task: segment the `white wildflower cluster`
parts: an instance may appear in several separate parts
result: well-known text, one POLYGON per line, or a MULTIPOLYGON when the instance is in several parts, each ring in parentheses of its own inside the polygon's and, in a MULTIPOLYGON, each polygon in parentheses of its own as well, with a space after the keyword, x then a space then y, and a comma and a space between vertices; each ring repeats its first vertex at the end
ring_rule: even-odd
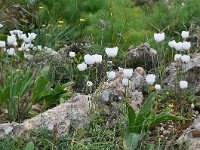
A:
POLYGON ((4 51, 5 53, 6 51, 8 55, 12 56, 16 56, 16 52, 19 52, 23 51, 24 53, 24 57, 28 59, 33 58, 27 53, 32 49, 34 49, 34 45, 32 43, 36 37, 37 35, 34 33, 28 33, 28 35, 24 33, 20 30, 11 30, 10 33, 11 34, 7 36, 7 41, 0 41, 0 49, 1 47, 4 51))
MULTIPOLYGON (((183 42, 176 42, 175 40, 171 41, 168 43, 169 47, 174 48, 178 51, 180 52, 184 52, 190 50, 191 47, 191 43, 186 41, 186 40, 189 36, 189 31, 182 31, 181 35, 184 40, 183 42)), ((184 63, 189 63, 190 61, 190 56, 188 55, 176 54, 174 57, 174 61, 180 61, 184 63)))
POLYGON ((129 79, 132 77, 133 73, 133 69, 129 68, 126 69, 120 68, 123 73, 123 77, 124 77, 122 80, 122 85, 126 87, 129 86, 129 79))
MULTIPOLYGON (((98 54, 90 55, 91 54, 87 54, 85 55, 84 56, 84 62, 81 63, 77 65, 78 70, 81 71, 85 71, 88 67, 88 65, 98 64, 102 63, 103 60, 102 55, 98 54)), ((107 48, 105 49, 105 53, 106 53, 108 57, 112 57, 112 58, 117 56, 118 51, 118 47, 113 47, 115 48, 107 48)), ((111 72, 107 72, 107 76, 109 80, 113 80, 116 76, 116 73, 113 71, 109 71, 111 72)), ((69 57, 71 58, 74 58, 76 56, 75 52, 70 51, 69 53, 69 57)), ((93 83, 91 81, 87 81, 87 84, 85 84, 89 87, 93 86, 93 83)))
MULTIPOLYGON (((102 60, 102 55, 96 54, 93 55, 87 54, 85 55, 84 56, 84 62, 80 64, 77 65, 79 71, 83 71, 87 69, 87 65, 92 65, 96 63, 97 64, 101 63, 103 59, 102 60)), ((118 52, 118 47, 113 47, 115 48, 106 48, 105 51, 108 57, 116 57, 116 56, 118 52)), ((69 52, 69 56, 72 58, 75 57, 75 52, 69 52)), ((107 75, 109 74, 108 72, 107 75)))
MULTIPOLYGON (((83 71, 87 69, 87 65, 92 65, 96 63, 97 64, 101 63, 102 61, 102 56, 97 54, 93 55, 87 54, 85 55, 84 56, 84 62, 82 63, 77 65, 79 71, 83 71)), ((71 57, 75 57, 75 53, 74 52, 70 52, 69 55, 71 57)))

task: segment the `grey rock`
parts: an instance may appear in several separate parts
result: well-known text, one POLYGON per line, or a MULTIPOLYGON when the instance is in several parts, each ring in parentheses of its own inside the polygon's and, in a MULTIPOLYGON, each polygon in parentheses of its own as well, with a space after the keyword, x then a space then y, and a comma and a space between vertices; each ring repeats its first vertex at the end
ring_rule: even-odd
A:
POLYGON ((89 106, 90 100, 90 96, 78 94, 75 95, 75 96, 68 101, 44 112, 30 119, 25 120, 22 124, 16 123, 10 123, 0 124, 0 137, 2 137, 6 135, 9 135, 14 138, 19 135, 24 133, 30 130, 32 130, 44 127, 50 130, 53 130, 54 126, 57 126, 58 132, 60 136, 65 135, 68 133, 70 127, 72 126, 77 129, 82 127, 89 119, 88 115, 90 111, 90 104, 89 106))
POLYGON ((196 118, 192 125, 184 131, 184 132, 179 138, 177 141, 177 143, 182 144, 183 142, 187 142, 189 146, 188 150, 199 150, 200 148, 200 133, 199 136, 194 136, 194 132, 196 131, 200 131, 200 116, 197 118, 196 118))
MULTIPOLYGON (((184 73, 184 75, 186 79, 188 82, 188 88, 192 89, 196 95, 200 95, 200 53, 196 53, 191 55, 191 62, 187 64, 183 65, 182 66, 184 73)), ((166 68, 166 78, 164 80, 164 84, 168 86, 175 87, 175 81, 177 81, 177 67, 181 68, 181 63, 173 62, 166 68)))
POLYGON ((126 53, 126 58, 127 66, 130 67, 135 68, 133 67, 139 66, 144 67, 146 69, 150 69, 154 66, 155 66, 156 61, 154 60, 156 60, 156 56, 157 52, 152 48, 150 46, 148 43, 143 43, 145 44, 142 44, 135 48, 131 47, 128 50, 127 55, 126 53))
POLYGON ((113 80, 108 80, 108 81, 101 84, 100 85, 98 89, 94 94, 93 98, 95 99, 99 99, 101 103, 103 100, 103 103, 116 101, 118 102, 122 102, 123 99, 122 98, 126 96, 126 97, 130 99, 132 105, 137 111, 139 107, 137 106, 140 105, 142 103, 143 99, 143 94, 137 90, 136 91, 135 85, 137 85, 137 89, 143 86, 141 86, 143 83, 145 75, 146 74, 143 68, 139 67, 140 68, 136 68, 134 72, 134 76, 129 80, 129 85, 128 87, 124 87, 122 84, 123 75, 122 71, 117 72, 116 74, 116 78, 113 80))
POLYGON ((146 73, 142 67, 138 67, 134 70, 133 74, 133 78, 132 76, 131 81, 133 81, 135 85, 135 89, 139 91, 141 91, 143 87, 142 87, 145 82, 146 74, 146 73))

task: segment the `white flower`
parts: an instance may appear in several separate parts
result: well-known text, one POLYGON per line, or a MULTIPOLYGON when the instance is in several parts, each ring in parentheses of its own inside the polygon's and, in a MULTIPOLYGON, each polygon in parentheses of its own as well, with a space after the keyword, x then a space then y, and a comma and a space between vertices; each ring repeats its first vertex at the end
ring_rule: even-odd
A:
POLYGON ((102 56, 97 54, 91 56, 94 58, 94 59, 96 63, 101 63, 102 61, 102 56))
POLYGON ((87 86, 91 87, 92 85, 93 87, 93 83, 91 81, 87 81, 87 86))
POLYGON ((171 40, 168 44, 171 48, 175 48, 176 41, 174 39, 172 42, 171 40))
POLYGON ((107 75, 108 79, 112 79, 111 80, 115 78, 116 77, 116 73, 113 71, 109 71, 111 72, 107 72, 107 75))
POLYGON ((69 52, 69 56, 71 57, 75 57, 75 52, 69 52))
POLYGON ((20 35, 24 33, 20 30, 11 30, 10 32, 11 36, 13 34, 18 35, 19 38, 19 34, 20 35))
POLYGON ((79 71, 83 71, 87 69, 87 63, 86 65, 83 61, 83 63, 77 65, 79 71))
POLYGON ((15 56, 16 55, 15 50, 14 48, 9 48, 11 49, 7 49, 7 51, 8 55, 13 56, 15 56))
POLYGON ((160 42, 164 40, 165 38, 165 33, 155 33, 154 36, 154 38, 156 42, 160 42))
POLYGON ((186 81, 180 81, 180 88, 182 89, 186 89, 188 86, 188 82, 186 81))
POLYGON ((131 77, 133 73, 133 69, 123 69, 123 73, 125 78, 131 78, 131 77))
POLYGON ((127 78, 123 78, 122 81, 122 85, 127 87, 129 84, 129 80, 127 78))
POLYGON ((4 48, 6 45, 5 41, 0 41, 0 48, 4 48))
POLYGON ((116 56, 118 52, 118 47, 113 47, 115 48, 106 48, 105 51, 108 57, 116 57, 116 56))
POLYGON ((155 87, 156 90, 161 90, 161 85, 160 84, 156 84, 155 87))
POLYGON ((16 47, 18 45, 17 41, 13 43, 13 46, 16 47))
POLYGON ((195 107, 195 106, 192 102, 191 107, 193 110, 195 107))
POLYGON ((175 44, 174 47, 177 51, 179 51, 183 50, 183 43, 181 42, 179 42, 175 44))
POLYGON ((4 27, 3 26, 3 24, 0 24, 0 28, 4 27))
POLYGON ((22 51, 24 50, 20 47, 16 50, 21 51, 22 51))
POLYGON ((155 81, 156 77, 154 74, 150 74, 146 76, 146 81, 149 85, 153 85, 155 81))
POLYGON ((32 41, 36 38, 37 34, 33 33, 28 33, 28 38, 30 42, 32 41))
POLYGON ((182 56, 181 54, 175 54, 174 59, 174 61, 180 61, 182 56))
POLYGON ((191 46, 191 43, 186 41, 185 40, 182 44, 182 49, 185 50, 189 50, 191 46))
POLYGON ((18 38, 22 40, 27 39, 28 41, 26 34, 18 34, 18 38))
POLYGON ((189 37, 189 31, 182 31, 181 35, 183 39, 185 39, 189 37))
POLYGON ((95 63, 95 61, 94 57, 88 54, 87 53, 84 57, 84 60, 86 64, 91 65, 95 63))
MULTIPOLYGON (((21 39, 26 43, 31 43, 32 40, 30 39, 32 39, 34 35, 31 34, 30 37, 26 37, 28 36, 25 34, 21 34, 19 37, 19 39, 21 39)), ((29 32, 29 34, 30 34, 30 33, 29 32)))
POLYGON ((189 63, 190 61, 190 56, 188 55, 182 55, 181 57, 181 61, 184 63, 189 63))
POLYGON ((15 40, 17 40, 15 35, 10 35, 12 36, 8 36, 7 39, 7 43, 8 45, 12 45, 16 44, 17 41, 15 40))

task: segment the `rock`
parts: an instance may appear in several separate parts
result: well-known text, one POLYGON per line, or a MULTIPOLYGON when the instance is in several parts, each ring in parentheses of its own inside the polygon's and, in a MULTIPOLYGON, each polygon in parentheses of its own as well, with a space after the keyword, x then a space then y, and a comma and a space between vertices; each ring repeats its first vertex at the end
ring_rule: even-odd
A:
MULTIPOLYGON (((191 55, 191 62, 187 64, 182 66, 184 71, 184 76, 186 77, 186 81, 188 81, 188 88, 192 89, 196 95, 200 95, 200 53, 196 53, 191 55)), ((176 76, 177 72, 177 66, 181 67, 180 66, 181 64, 176 62, 172 62, 166 69, 166 78, 164 80, 164 84, 173 87, 175 87, 176 76)))
POLYGON ((142 89, 143 87, 144 82, 145 84, 146 73, 142 67, 138 67, 134 70, 133 74, 133 78, 132 76, 131 81, 133 81, 135 85, 135 89, 139 91, 140 91, 144 90, 142 89))
POLYGON ((190 127, 184 131, 184 132, 179 138, 177 141, 180 145, 181 144, 184 142, 188 143, 189 147, 188 150, 199 150, 200 146, 200 116, 198 116, 190 127))
POLYGON ((191 44, 197 47, 199 47, 200 45, 199 41, 200 39, 200 35, 198 34, 193 34, 191 35, 186 39, 187 41, 193 43, 191 44))
POLYGON ((143 82, 143 77, 145 74, 144 70, 141 69, 143 68, 138 68, 134 71, 134 75, 129 81, 129 87, 124 87, 122 84, 123 75, 122 70, 116 73, 116 78, 113 80, 109 80, 106 82, 101 84, 98 89, 94 94, 96 96, 92 97, 95 99, 99 99, 101 103, 108 104, 109 104, 114 101, 121 102, 123 101, 122 97, 125 97, 126 93, 127 95, 127 99, 128 97, 131 101, 132 106, 137 110, 138 110, 138 105, 140 105, 142 103, 143 99, 143 94, 135 89, 135 85, 137 85, 137 88, 140 87, 143 82), (138 78, 135 78, 136 77, 138 78))
POLYGON ((0 124, 0 137, 2 137, 6 135, 9 135, 14 138, 19 135, 24 133, 30 130, 32 130, 44 127, 48 128, 49 130, 53 130, 54 127, 57 126, 58 133, 60 136, 65 135, 68 133, 70 127, 72 126, 77 129, 82 127, 89 119, 88 115, 90 110, 89 104, 90 96, 83 95, 79 94, 78 94, 72 98, 68 101, 44 112, 30 119, 25 120, 22 124, 16 123, 10 123, 0 124))
POLYGON ((141 45, 136 48, 130 47, 128 50, 127 55, 126 53, 127 58, 126 60, 127 66, 133 68, 139 66, 144 67, 146 69, 151 69, 154 65, 155 67, 156 60, 155 62, 157 52, 152 48, 150 46, 148 43, 145 43, 141 45))

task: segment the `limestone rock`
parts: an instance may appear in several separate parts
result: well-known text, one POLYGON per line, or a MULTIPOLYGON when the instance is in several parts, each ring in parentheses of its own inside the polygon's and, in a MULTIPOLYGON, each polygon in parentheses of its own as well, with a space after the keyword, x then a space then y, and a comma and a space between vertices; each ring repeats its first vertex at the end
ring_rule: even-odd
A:
POLYGON ((127 55, 126 53, 127 59, 126 57, 127 66, 130 67, 134 68, 140 66, 145 68, 146 69, 151 69, 154 65, 156 62, 155 63, 156 53, 157 53, 153 48, 152 49, 148 43, 145 43, 135 48, 131 47, 128 50, 127 55))
POLYGON ((135 89, 139 91, 141 91, 143 87, 142 87, 145 82, 146 74, 146 73, 142 67, 138 67, 134 70, 133 74, 133 78, 132 76, 131 81, 133 81, 135 85, 135 89))
MULTIPOLYGON (((196 95, 200 95, 200 53, 196 53, 191 56, 191 62, 182 66, 183 67, 184 75, 189 84, 188 88, 193 89, 196 94, 196 95)), ((166 77, 164 81, 165 85, 172 86, 170 87, 175 87, 176 76, 177 72, 177 68, 178 64, 179 66, 181 65, 175 62, 169 65, 166 70, 166 77)))
POLYGON ((176 141, 180 144, 184 142, 187 142, 189 146, 188 150, 199 150, 200 148, 200 131, 199 133, 200 129, 200 116, 197 118, 196 118, 192 125, 187 129, 184 132, 179 138, 179 139, 176 141))
POLYGON ((71 125, 75 128, 81 128, 84 124, 89 119, 88 114, 90 110, 89 102, 90 100, 90 96, 83 95, 79 94, 78 94, 72 98, 68 101, 44 112, 30 119, 25 120, 22 124, 16 123, 10 123, 0 124, 0 137, 2 137, 5 135, 10 135, 11 137, 15 137, 30 130, 39 128, 44 127, 48 128, 49 130, 53 130, 54 126, 57 126, 58 131, 59 135, 66 135, 68 132, 71 125))
POLYGON ((133 74, 133 76, 129 81, 129 85, 128 87, 124 87, 122 84, 123 75, 122 70, 116 73, 116 78, 113 80, 109 80, 101 85, 94 95, 96 95, 92 98, 98 99, 103 103, 108 104, 114 101, 122 102, 122 98, 127 94, 127 99, 128 97, 131 101, 132 106, 137 110, 138 110, 138 105, 140 105, 141 104, 143 100, 143 96, 142 92, 140 92, 135 88, 139 89, 139 87, 143 87, 141 85, 143 84, 145 75, 146 74, 143 68, 139 67, 137 68, 136 68, 133 74))

